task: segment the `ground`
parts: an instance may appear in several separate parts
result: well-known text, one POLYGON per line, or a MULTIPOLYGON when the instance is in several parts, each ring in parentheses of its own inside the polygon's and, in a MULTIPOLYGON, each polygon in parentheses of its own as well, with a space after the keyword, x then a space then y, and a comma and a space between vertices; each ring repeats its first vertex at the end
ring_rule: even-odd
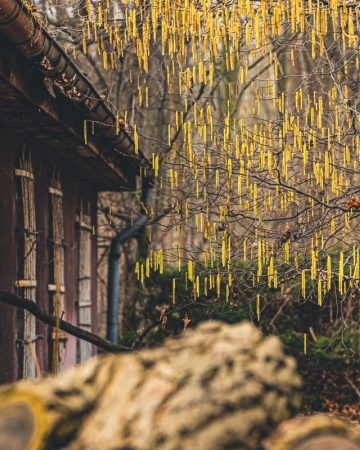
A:
POLYGON ((307 414, 321 412, 346 418, 354 424, 360 427, 360 391, 357 386, 360 386, 360 374, 355 365, 348 367, 344 367, 324 369, 319 366, 316 371, 314 368, 308 369, 302 369, 300 366, 298 369, 303 379, 303 384, 304 402, 301 414, 307 414))

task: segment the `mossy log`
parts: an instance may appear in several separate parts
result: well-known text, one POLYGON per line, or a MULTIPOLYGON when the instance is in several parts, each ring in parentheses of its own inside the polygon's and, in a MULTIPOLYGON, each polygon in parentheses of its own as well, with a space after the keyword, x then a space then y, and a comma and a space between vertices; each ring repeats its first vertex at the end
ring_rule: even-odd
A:
POLYGON ((69 450, 108 450, 112 449, 133 450, 184 450, 259 449, 263 438, 280 422, 291 417, 300 405, 299 391, 300 379, 296 373, 294 359, 284 355, 279 340, 274 337, 263 339, 258 331, 248 323, 230 326, 220 322, 208 322, 192 330, 188 330, 176 339, 168 340, 162 347, 137 353, 96 358, 81 366, 73 368, 55 378, 50 377, 36 381, 23 381, 3 387, 0 392, 0 449, 28 450, 65 448, 69 450))

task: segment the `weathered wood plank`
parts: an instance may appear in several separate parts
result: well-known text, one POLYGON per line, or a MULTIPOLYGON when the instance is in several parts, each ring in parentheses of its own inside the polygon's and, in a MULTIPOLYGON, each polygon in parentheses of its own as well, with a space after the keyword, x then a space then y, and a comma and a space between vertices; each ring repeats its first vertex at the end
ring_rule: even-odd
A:
MULTIPOLYGON (((17 207, 22 209, 21 214, 17 214, 21 219, 21 223, 18 223, 18 227, 21 231, 21 240, 19 235, 18 237, 18 256, 18 267, 22 267, 22 280, 16 280, 15 285, 25 297, 36 302, 36 240, 37 236, 36 231, 34 185, 34 179, 31 158, 31 152, 24 147, 19 162, 19 167, 15 171, 19 200, 18 198, 17 207)), ((27 311, 23 311, 18 326, 18 337, 21 341, 19 349, 19 356, 21 359, 19 378, 31 379, 35 377, 35 361, 28 341, 31 341, 34 349, 36 349, 36 326, 35 317, 27 311)))
MULTIPOLYGON (((51 185, 49 189, 51 210, 51 214, 50 233, 53 247, 52 252, 53 256, 49 263, 49 267, 52 272, 49 277, 54 280, 55 291, 50 291, 51 303, 54 315, 59 319, 64 311, 65 313, 64 302, 64 291, 60 288, 65 285, 64 272, 64 227, 62 194, 59 170, 54 169, 54 174, 51 180, 51 185)), ((65 347, 64 336, 60 333, 59 328, 55 327, 52 337, 53 341, 52 356, 52 369, 54 373, 60 372, 63 367, 65 355, 65 347)))

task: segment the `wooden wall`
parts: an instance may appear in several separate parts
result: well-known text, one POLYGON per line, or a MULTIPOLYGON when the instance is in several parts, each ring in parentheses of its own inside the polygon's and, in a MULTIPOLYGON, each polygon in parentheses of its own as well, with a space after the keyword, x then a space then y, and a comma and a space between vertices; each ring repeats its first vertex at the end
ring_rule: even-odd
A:
MULTIPOLYGON (((31 154, 34 176, 36 224, 38 234, 36 244, 36 302, 47 310, 51 310, 48 288, 49 280, 49 249, 52 244, 49 242, 50 220, 49 209, 51 204, 48 190, 54 167, 58 167, 63 195, 64 239, 64 268, 65 287, 64 306, 65 312, 63 319, 77 325, 76 303, 77 295, 76 221, 81 206, 91 218, 91 224, 96 228, 97 191, 93 187, 83 181, 81 174, 73 172, 71 166, 64 161, 54 161, 48 155, 45 148, 31 146, 31 154)), ((23 144, 20 140, 0 129, 0 153, 1 157, 0 176, 0 288, 13 291, 16 277, 16 256, 17 252, 16 233, 16 195, 14 173, 17 156, 23 144)), ((17 312, 15 308, 0 303, 0 383, 11 382, 17 378, 16 332, 16 320, 17 312)), ((52 342, 48 327, 37 320, 36 333, 43 336, 43 340, 37 340, 36 350, 42 372, 50 371, 49 352, 52 342)), ((96 255, 97 251, 96 235, 91 235, 91 291, 93 332, 96 332, 96 291, 96 255)), ((64 368, 76 364, 76 339, 67 334, 64 368)))
MULTIPOLYGON (((0 264, 0 288, 5 290, 14 291, 14 283, 16 276, 16 240, 15 236, 16 218, 16 212, 15 208, 16 202, 14 175, 14 155, 18 142, 4 130, 0 128, 1 137, 0 142, 0 153, 1 157, 0 170, 0 264)), ((12 381, 16 378, 17 370, 16 343, 16 321, 17 313, 16 309, 10 306, 0 303, 0 383, 4 383, 12 381)))

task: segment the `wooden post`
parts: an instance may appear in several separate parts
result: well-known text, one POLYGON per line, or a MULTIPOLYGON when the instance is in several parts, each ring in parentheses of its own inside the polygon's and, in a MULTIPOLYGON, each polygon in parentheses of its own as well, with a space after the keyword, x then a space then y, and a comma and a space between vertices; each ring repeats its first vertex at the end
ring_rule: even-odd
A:
MULTIPOLYGON (((50 294, 51 304, 54 314, 60 318, 64 310, 64 295, 65 291, 64 270, 64 235, 63 208, 62 199, 63 195, 58 170, 54 169, 54 174, 51 180, 51 186, 49 187, 51 216, 51 221, 50 225, 52 246, 52 251, 50 254, 50 269, 52 272, 48 278, 53 282, 47 286, 50 294)), ((62 370, 65 354, 65 346, 66 334, 61 332, 59 328, 55 327, 52 336, 53 345, 52 352, 52 371, 55 375, 62 370)))
MULTIPOLYGON (((36 302, 36 246, 37 236, 35 214, 34 181, 34 176, 32 168, 31 152, 25 145, 22 150, 18 168, 15 168, 15 172, 18 196, 17 201, 18 216, 17 229, 18 261, 17 278, 15 281, 16 290, 18 294, 36 302)), ((36 324, 35 317, 29 312, 24 310, 18 323, 19 378, 35 378, 35 362, 29 341, 36 350, 36 324)))
MULTIPOLYGON (((14 169, 15 152, 20 146, 15 138, 8 133, 5 129, 0 128, 1 139, 0 142, 1 160, 0 169, 0 192, 5 194, 0 196, 0 210, 7 213, 1 214, 0 227, 0 264, 0 288, 14 292, 14 282, 16 278, 16 240, 15 236, 16 224, 16 193, 14 179, 15 178, 14 169)), ((1 304, 0 307, 0 377, 0 384, 7 383, 16 380, 17 376, 16 331, 16 323, 17 311, 11 306, 1 304)))

